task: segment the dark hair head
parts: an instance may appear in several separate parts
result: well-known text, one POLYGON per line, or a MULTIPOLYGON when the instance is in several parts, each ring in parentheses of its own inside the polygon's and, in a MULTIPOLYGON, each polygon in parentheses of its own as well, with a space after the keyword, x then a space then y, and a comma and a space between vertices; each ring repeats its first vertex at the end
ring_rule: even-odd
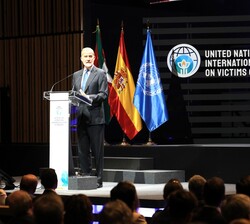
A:
POLYGON ((213 177, 209 179, 208 179, 205 184, 204 187, 204 199, 206 204, 209 205, 217 207, 220 206, 220 205, 222 201, 225 197, 225 185, 223 179, 222 179, 219 177, 213 177))
POLYGON ((10 209, 14 215, 20 216, 23 215, 27 215, 28 211, 32 208, 32 199, 30 195, 25 191, 21 190, 16 190, 18 191, 14 191, 7 197, 6 201, 6 205, 9 205, 10 209))
POLYGON ((206 179, 200 175, 194 175, 189 179, 188 183, 188 187, 189 191, 191 191, 196 196, 198 200, 202 200, 203 198, 203 194, 204 186, 206 182, 206 179))
POLYGON ((126 203, 118 199, 119 200, 110 201, 105 204, 102 210, 99 214, 99 220, 100 224, 132 224, 132 217, 133 217, 131 209, 126 205, 126 203))
POLYGON ((249 196, 250 198, 250 175, 247 175, 243 177, 236 183, 236 193, 244 194, 249 196))
POLYGON ((42 169, 40 175, 41 183, 44 187, 46 189, 56 189, 57 187, 58 182, 57 175, 55 171, 55 169, 49 168, 45 168, 47 169, 42 169))
POLYGON ((92 223, 93 219, 92 206, 92 204, 90 200, 86 195, 82 194, 77 194, 79 195, 73 195, 68 198, 65 202, 65 210, 64 223, 67 224, 88 224, 92 223))
POLYGON ((164 200, 168 200, 167 199, 170 194, 171 193, 176 190, 183 189, 183 187, 181 183, 178 179, 173 178, 171 179, 166 183, 164 187, 163 194, 164 200))
POLYGON ((250 205, 250 199, 247 195, 243 194, 236 194, 228 196, 225 200, 223 200, 221 207, 221 211, 224 218, 226 219, 227 223, 231 223, 233 220, 242 218, 249 219, 250 205))
POLYGON ((192 212, 196 207, 198 202, 196 198, 192 193, 188 191, 183 189, 184 190, 177 190, 173 192, 169 195, 168 201, 168 205, 170 217, 174 219, 186 219, 187 217, 191 217, 192 212))
POLYGON ((61 224, 63 223, 64 205, 61 197, 55 193, 49 193, 38 197, 34 202, 33 211, 36 224, 45 224, 43 223, 50 224, 61 224))
POLYGON ((111 200, 114 200, 119 199, 126 203, 129 208, 133 211, 138 208, 138 198, 135 186, 130 182, 126 181, 121 181, 110 191, 111 200))

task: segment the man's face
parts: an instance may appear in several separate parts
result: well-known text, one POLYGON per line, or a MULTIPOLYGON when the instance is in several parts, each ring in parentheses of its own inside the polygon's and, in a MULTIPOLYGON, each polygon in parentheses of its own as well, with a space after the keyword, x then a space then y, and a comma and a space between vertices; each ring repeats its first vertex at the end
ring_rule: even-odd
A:
POLYGON ((81 60, 83 64, 86 68, 88 68, 92 67, 93 63, 94 65, 95 56, 93 51, 89 49, 84 50, 82 51, 81 60))

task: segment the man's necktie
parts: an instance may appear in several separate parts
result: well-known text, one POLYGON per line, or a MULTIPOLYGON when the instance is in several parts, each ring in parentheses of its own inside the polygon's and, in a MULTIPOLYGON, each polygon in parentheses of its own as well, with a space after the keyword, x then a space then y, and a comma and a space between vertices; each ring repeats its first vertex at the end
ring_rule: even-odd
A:
POLYGON ((86 70, 83 77, 82 85, 82 89, 84 92, 86 84, 88 77, 88 72, 90 71, 86 70))

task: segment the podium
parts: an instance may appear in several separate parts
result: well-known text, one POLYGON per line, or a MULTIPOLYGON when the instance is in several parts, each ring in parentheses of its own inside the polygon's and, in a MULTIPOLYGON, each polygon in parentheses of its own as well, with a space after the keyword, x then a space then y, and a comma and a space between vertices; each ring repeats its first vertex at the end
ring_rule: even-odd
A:
POLYGON ((71 105, 77 106, 82 102, 91 106, 92 100, 86 97, 75 91, 64 92, 62 91, 45 91, 43 96, 46 100, 50 101, 50 126, 49 149, 49 167, 55 169, 58 179, 58 190, 63 189, 68 189, 69 185, 69 153, 71 149, 70 138, 70 117, 71 105))

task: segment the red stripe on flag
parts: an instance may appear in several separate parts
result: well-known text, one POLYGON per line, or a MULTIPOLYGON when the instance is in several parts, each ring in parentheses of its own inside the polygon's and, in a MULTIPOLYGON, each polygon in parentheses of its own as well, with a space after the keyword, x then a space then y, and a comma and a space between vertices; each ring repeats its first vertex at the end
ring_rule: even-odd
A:
POLYGON ((112 105, 111 109, 112 109, 111 113, 115 115, 123 131, 128 137, 130 140, 134 138, 138 133, 138 132, 134 124, 128 115, 121 102, 113 86, 111 86, 110 91, 109 104, 112 105))

